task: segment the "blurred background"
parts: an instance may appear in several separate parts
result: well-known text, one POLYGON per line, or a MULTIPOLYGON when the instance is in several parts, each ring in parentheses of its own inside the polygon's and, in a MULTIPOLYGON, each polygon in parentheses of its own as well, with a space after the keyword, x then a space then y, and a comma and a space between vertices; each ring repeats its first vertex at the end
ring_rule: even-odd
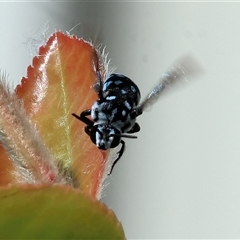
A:
POLYGON ((148 112, 139 117, 138 121, 142 129, 137 140, 126 139, 127 149, 114 170, 102 200, 113 210, 123 225, 127 239, 180 238, 240 238, 240 66, 240 3, 233 2, 108 2, 49 2, 0 2, 0 68, 10 74, 9 78, 16 85, 26 73, 27 66, 31 63, 31 56, 42 41, 42 36, 51 34, 55 30, 69 31, 75 26, 71 32, 87 40, 91 38, 94 42, 105 45, 113 66, 117 66, 117 71, 126 75, 137 83, 144 97, 168 66, 183 54, 191 53, 204 68, 204 75, 182 89, 171 94, 161 100, 148 112))

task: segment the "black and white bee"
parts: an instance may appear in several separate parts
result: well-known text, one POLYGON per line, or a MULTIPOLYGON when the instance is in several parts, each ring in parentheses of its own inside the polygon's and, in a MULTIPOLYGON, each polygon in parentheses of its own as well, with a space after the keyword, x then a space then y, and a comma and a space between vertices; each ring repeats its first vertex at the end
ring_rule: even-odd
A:
POLYGON ((85 131, 90 137, 92 141, 99 149, 106 150, 110 148, 114 148, 121 144, 121 147, 117 157, 113 162, 109 175, 111 173, 115 165, 121 157, 125 148, 125 143, 121 138, 137 138, 136 136, 130 135, 140 131, 140 127, 136 120, 137 117, 143 113, 146 108, 156 102, 164 90, 172 86, 176 83, 192 74, 198 73, 198 66, 189 56, 182 59, 171 67, 168 71, 163 74, 161 79, 157 84, 150 92, 144 100, 140 104, 140 99, 141 95, 138 86, 130 79, 122 74, 114 73, 109 76, 104 82, 100 78, 95 88, 98 94, 98 100, 94 102, 91 109, 84 110, 79 116, 73 113, 72 115, 86 124, 85 131), (91 115, 91 119, 87 117, 91 115))

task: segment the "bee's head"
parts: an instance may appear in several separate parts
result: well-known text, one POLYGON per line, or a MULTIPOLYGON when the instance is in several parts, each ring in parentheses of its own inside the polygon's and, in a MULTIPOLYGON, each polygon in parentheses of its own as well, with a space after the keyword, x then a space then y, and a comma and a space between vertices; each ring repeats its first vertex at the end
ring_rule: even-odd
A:
POLYGON ((86 126, 86 131, 90 137, 92 141, 99 149, 106 150, 110 148, 114 148, 118 146, 121 140, 121 131, 114 127, 110 125, 104 124, 96 124, 98 125, 90 126, 92 127, 86 126))
POLYGON ((135 136, 128 135, 122 134, 122 132, 120 130, 113 126, 108 124, 95 124, 97 125, 90 126, 86 126, 85 129, 86 132, 90 137, 92 141, 98 148, 102 150, 106 150, 110 148, 114 148, 118 146, 120 144, 121 140, 122 137, 129 138, 138 138, 135 136))

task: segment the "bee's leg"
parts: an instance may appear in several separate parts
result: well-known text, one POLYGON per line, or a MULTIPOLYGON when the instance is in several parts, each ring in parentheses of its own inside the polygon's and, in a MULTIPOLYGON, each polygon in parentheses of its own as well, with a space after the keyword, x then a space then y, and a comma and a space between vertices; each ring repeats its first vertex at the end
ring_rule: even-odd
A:
POLYGON ((71 114, 79 120, 83 122, 87 125, 89 126, 93 126, 93 121, 86 117, 87 116, 91 115, 91 109, 87 109, 83 111, 80 115, 80 116, 77 115, 73 113, 71 114))
POLYGON ((120 143, 122 144, 120 151, 119 150, 117 159, 115 159, 112 165, 109 173, 107 174, 110 175, 111 175, 112 172, 114 167, 118 161, 122 156, 125 149, 125 143, 122 139, 120 143))
POLYGON ((135 125, 126 133, 132 133, 139 132, 141 128, 140 127, 138 123, 133 124, 135 125))
POLYGON ((143 113, 143 110, 141 106, 135 108, 131 111, 130 115, 132 119, 136 118, 137 117, 143 113))

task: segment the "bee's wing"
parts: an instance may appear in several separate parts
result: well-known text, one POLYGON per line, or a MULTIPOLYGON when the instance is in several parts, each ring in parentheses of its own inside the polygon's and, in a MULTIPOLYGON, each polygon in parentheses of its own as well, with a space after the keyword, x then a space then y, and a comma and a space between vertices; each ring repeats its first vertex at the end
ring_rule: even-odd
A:
POLYGON ((188 82, 188 81, 192 76, 196 76, 202 73, 203 71, 199 64, 198 63, 194 58, 189 55, 188 55, 181 58, 172 65, 166 72, 162 74, 162 77, 152 90, 150 92, 140 104, 138 108, 144 111, 149 107, 153 105, 159 98, 162 94, 162 93, 167 92, 168 89, 171 89, 178 85, 182 85, 184 83, 188 82))
POLYGON ((94 52, 93 63, 93 67, 96 74, 96 81, 93 85, 93 88, 100 98, 102 95, 102 88, 105 81, 108 76, 114 72, 115 68, 111 66, 110 61, 108 58, 108 53, 105 52, 105 47, 104 47, 100 44, 97 46, 96 47, 94 52))
POLYGON ((100 72, 98 71, 96 71, 96 81, 93 86, 94 91, 98 94, 99 97, 103 96, 102 95, 103 80, 100 72))

